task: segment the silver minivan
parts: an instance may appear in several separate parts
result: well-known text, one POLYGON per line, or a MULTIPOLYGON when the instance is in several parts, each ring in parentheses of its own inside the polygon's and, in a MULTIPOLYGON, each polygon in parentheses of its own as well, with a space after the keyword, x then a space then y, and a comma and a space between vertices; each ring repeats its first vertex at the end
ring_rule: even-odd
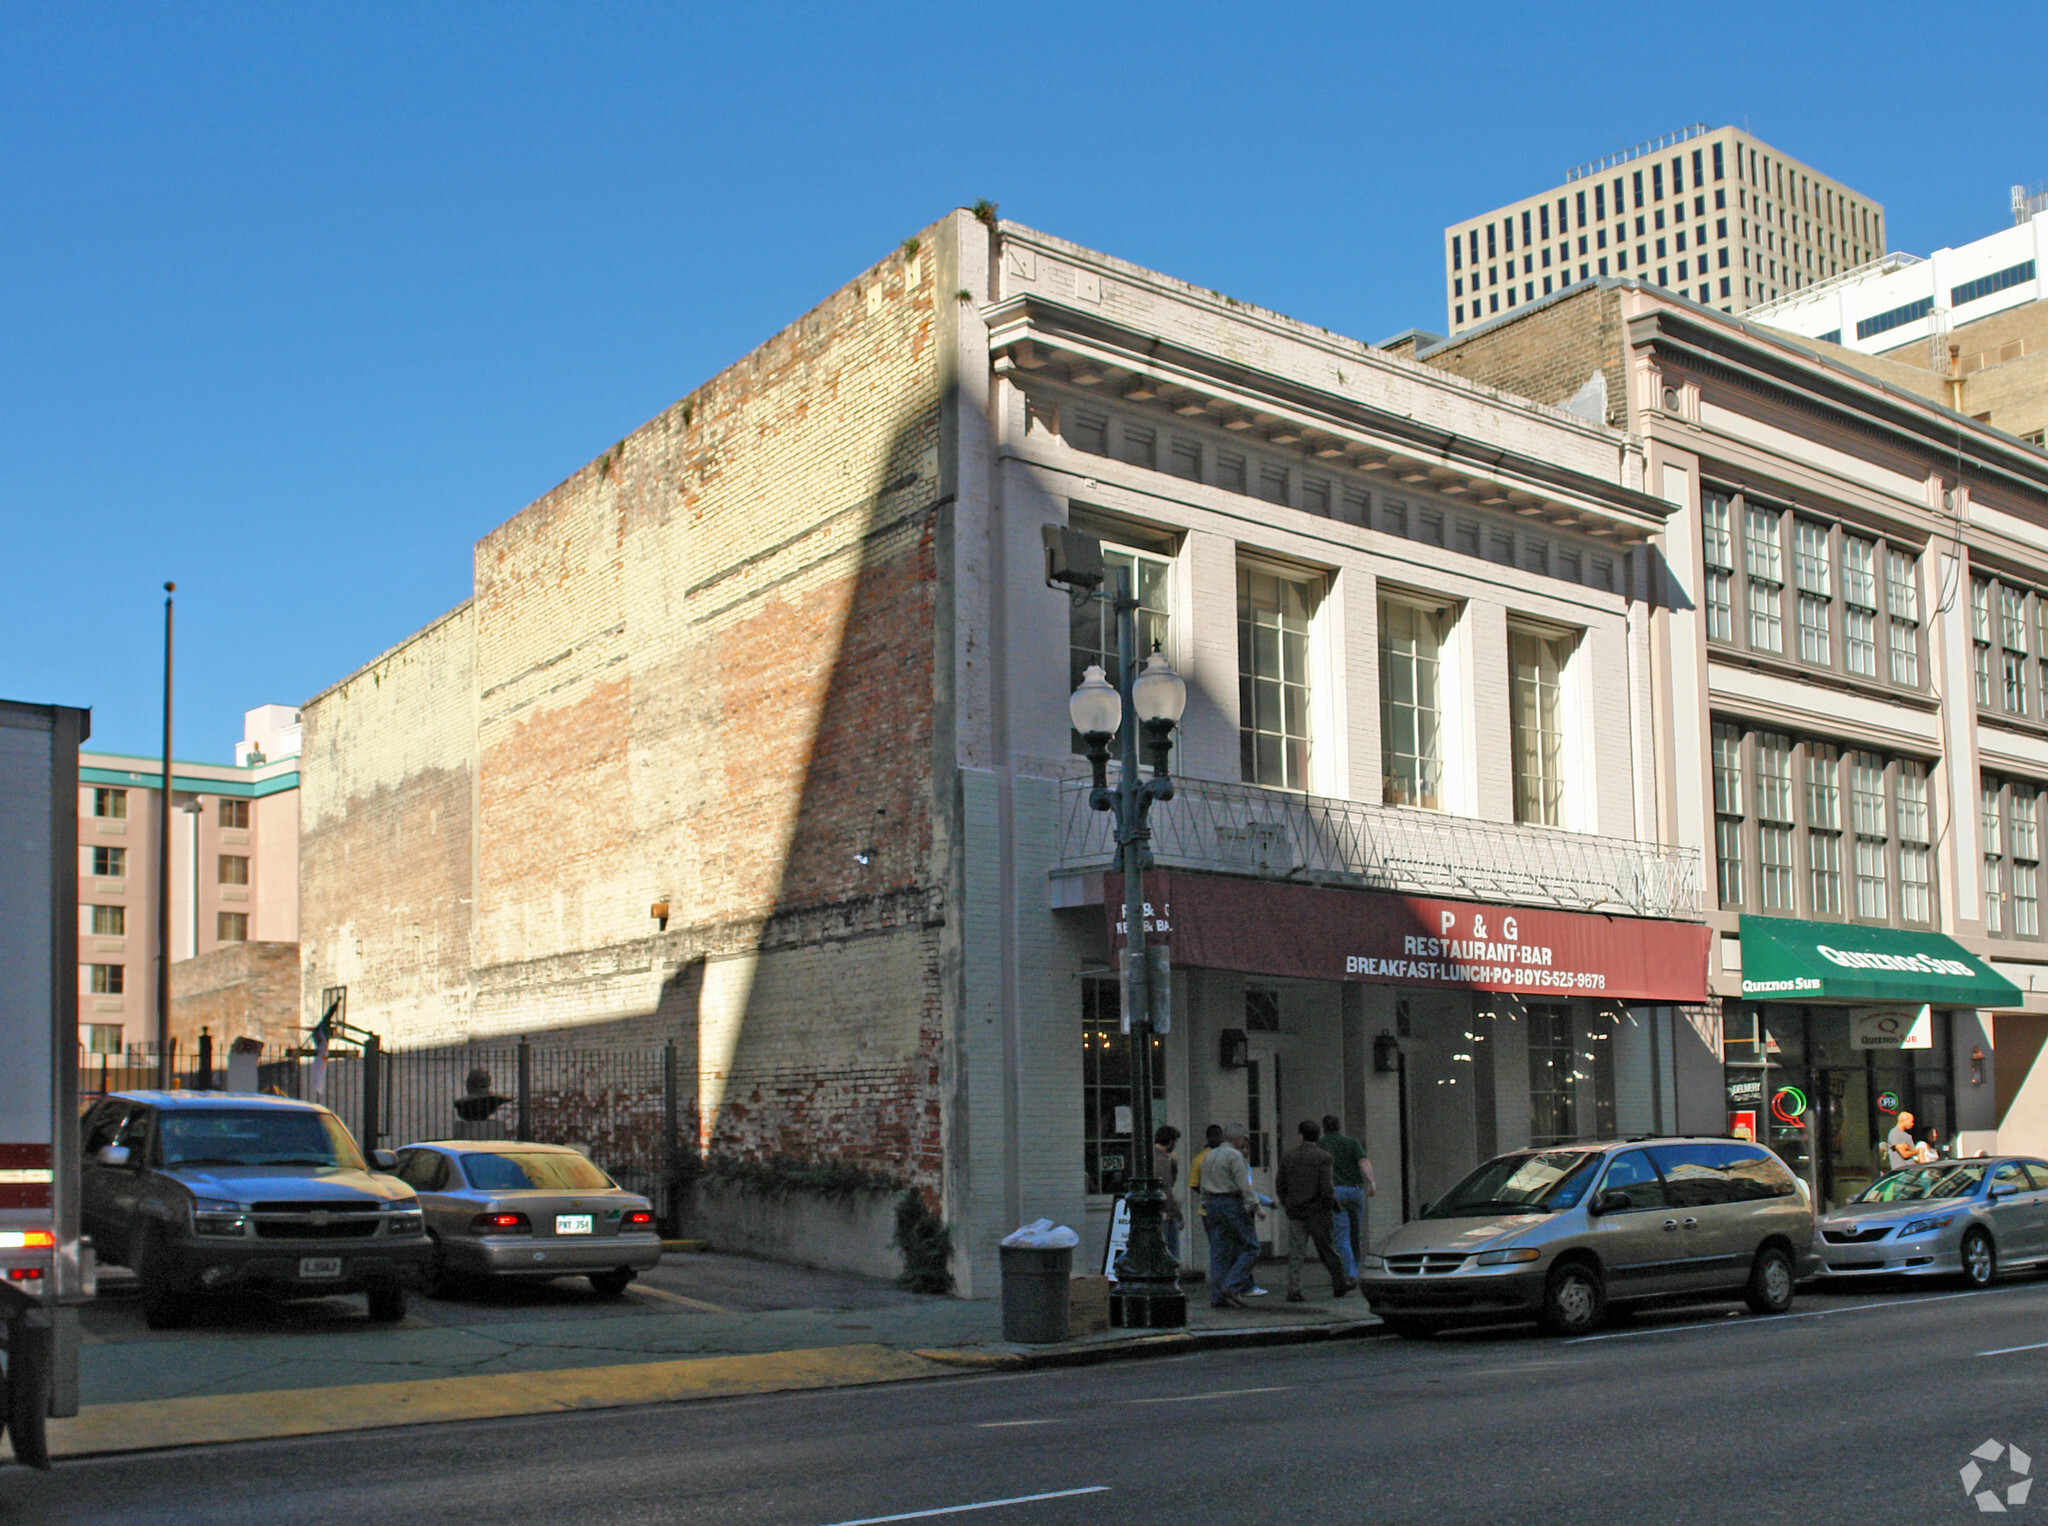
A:
POLYGON ((1745 1140, 1698 1138, 1643 1138, 1518 1151, 1485 1162, 1363 1258, 1358 1282, 1371 1307, 1396 1334, 1425 1337, 1446 1325, 1534 1317, 1552 1334, 1575 1335, 1596 1328, 1609 1308, 1656 1301, 1701 1301, 1740 1296, 1758 1313, 1781 1313, 1791 1305, 1796 1283, 1820 1270, 1814 1214, 1797 1180, 1774 1154, 1745 1140))

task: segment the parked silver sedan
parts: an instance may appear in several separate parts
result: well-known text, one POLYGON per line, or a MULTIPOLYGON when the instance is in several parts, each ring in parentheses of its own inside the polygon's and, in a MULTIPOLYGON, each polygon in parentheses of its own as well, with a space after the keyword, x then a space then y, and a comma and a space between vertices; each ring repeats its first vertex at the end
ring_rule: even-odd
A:
POLYGON ((438 1141, 410 1145, 398 1152, 396 1175, 416 1191, 436 1250, 426 1291, 439 1296, 464 1278, 585 1276, 599 1294, 618 1295, 640 1271, 656 1266, 663 1250, 649 1200, 620 1188, 583 1154, 565 1147, 512 1141, 438 1141))
POLYGON ((1876 1180, 1858 1197, 1825 1215, 1819 1225, 1825 1275, 1835 1279, 1865 1276, 1959 1276, 1972 1286, 1989 1285, 2003 1268, 2048 1263, 2048 1162, 2026 1157, 1993 1157, 1908 1166, 1876 1180))

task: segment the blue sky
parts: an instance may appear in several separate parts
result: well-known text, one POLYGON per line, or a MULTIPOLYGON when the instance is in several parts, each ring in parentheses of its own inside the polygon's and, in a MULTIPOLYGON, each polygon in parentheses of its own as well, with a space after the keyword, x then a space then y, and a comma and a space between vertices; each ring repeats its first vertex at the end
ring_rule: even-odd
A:
POLYGON ((1443 321, 1437 252, 1443 224, 1554 182, 1567 167, 1695 121, 1737 123, 1885 204, 1893 246, 1923 253, 2000 227, 2009 184, 2048 178, 2038 8, 1732 5, 1688 7, 1536 6, 1085 5, 1024 5, 8 5, 0 19, 0 520, 8 570, 0 606, 0 696, 93 706, 97 748, 156 751, 163 580, 179 582, 179 756, 228 760, 246 707, 305 699, 466 597, 473 541, 950 207, 989 197, 1007 216, 1368 341, 1443 321))

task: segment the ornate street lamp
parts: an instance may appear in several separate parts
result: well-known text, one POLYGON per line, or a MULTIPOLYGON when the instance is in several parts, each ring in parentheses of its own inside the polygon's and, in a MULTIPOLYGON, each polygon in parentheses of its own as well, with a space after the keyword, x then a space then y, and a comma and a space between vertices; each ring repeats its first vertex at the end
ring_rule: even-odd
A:
POLYGON ((1186 1301, 1162 1229, 1167 1194, 1152 1169, 1154 1000, 1145 933, 1144 871, 1149 855, 1151 805, 1174 796, 1168 765, 1173 732, 1186 706, 1187 686, 1156 646, 1141 672, 1137 667, 1136 600, 1128 569, 1116 569, 1111 591, 1105 594, 1079 576, 1064 577, 1075 597, 1108 601, 1116 613, 1121 694, 1099 666, 1090 666, 1069 701, 1070 721, 1086 741, 1093 779, 1090 806, 1113 814, 1120 872, 1124 880, 1127 972, 1123 992, 1131 1049, 1133 1165, 1126 1192, 1130 1223, 1127 1250, 1113 1268, 1116 1278, 1110 1294, 1110 1324, 1127 1328, 1175 1328, 1186 1324, 1186 1301), (1107 782, 1107 764, 1114 744, 1120 757, 1116 784, 1107 782), (1153 772, 1148 780, 1140 773, 1140 735, 1153 772), (1122 724, 1127 713, 1139 724, 1122 724))

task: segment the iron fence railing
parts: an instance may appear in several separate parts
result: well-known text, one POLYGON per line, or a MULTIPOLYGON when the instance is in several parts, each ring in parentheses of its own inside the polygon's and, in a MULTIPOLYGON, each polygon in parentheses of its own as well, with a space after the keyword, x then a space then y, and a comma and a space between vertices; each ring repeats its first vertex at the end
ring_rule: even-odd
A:
MULTIPOLYGON (((1697 850, 1463 817, 1442 812, 1335 800, 1219 781, 1177 778, 1175 798, 1152 810, 1152 857, 1161 866, 1464 899, 1660 917, 1697 917, 1702 905, 1701 861, 1697 850)), ((1069 780, 1063 785, 1060 846, 1055 873, 1103 869, 1114 864, 1111 814, 1090 808, 1087 780, 1069 780)))
MULTIPOLYGON (((365 1150, 444 1139, 514 1139, 575 1146, 585 1152, 623 1186, 651 1198, 664 1225, 674 1223, 677 1168, 697 1150, 695 1098, 684 1090, 679 1051, 674 1044, 581 1048, 522 1039, 420 1050, 336 1049, 318 1072, 309 1053, 268 1051, 257 1059, 257 1090, 322 1103, 342 1118, 365 1150)), ((158 1077, 155 1049, 138 1047, 120 1055, 79 1054, 81 1099, 89 1102, 110 1092, 153 1088, 158 1077)), ((224 1053, 218 1066, 194 1067, 189 1053, 174 1059, 174 1084, 188 1089, 221 1089, 229 1085, 224 1053)))

